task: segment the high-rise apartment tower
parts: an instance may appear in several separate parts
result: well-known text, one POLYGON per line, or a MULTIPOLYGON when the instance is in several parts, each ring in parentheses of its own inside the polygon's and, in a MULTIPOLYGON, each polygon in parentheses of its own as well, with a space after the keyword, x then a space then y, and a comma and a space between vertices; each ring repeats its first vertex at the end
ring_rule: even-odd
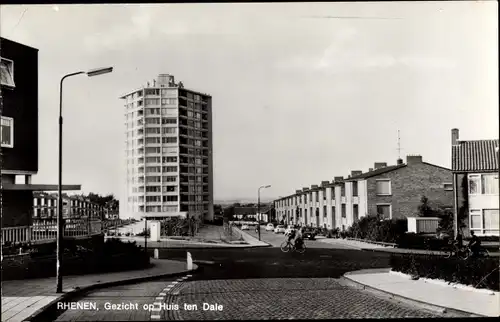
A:
POLYGON ((125 150, 126 186, 120 199, 120 218, 134 218, 163 219, 167 217, 191 217, 213 221, 213 185, 211 96, 185 88, 181 82, 175 83, 173 75, 161 74, 146 85, 121 97, 125 103, 125 150))

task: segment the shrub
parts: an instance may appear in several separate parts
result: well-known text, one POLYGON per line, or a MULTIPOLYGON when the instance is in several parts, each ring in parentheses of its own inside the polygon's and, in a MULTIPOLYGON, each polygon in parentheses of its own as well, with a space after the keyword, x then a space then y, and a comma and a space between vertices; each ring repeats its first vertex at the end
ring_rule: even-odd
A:
POLYGON ((372 216, 366 216, 355 222, 347 231, 347 236, 352 238, 363 239, 380 242, 393 243, 402 235, 407 231, 407 219, 380 220, 379 216, 372 216))
POLYGON ((485 288, 499 292, 499 276, 498 272, 499 264, 497 258, 490 258, 470 259, 465 261, 455 258, 447 259, 441 256, 431 255, 407 254, 391 254, 390 261, 390 265, 394 271, 400 272, 426 278, 445 280, 449 282, 475 286, 478 285, 478 288, 485 288))
POLYGON ((402 235, 397 239, 396 243, 398 248, 416 249, 425 250, 442 250, 448 247, 449 239, 439 239, 435 237, 428 236, 412 233, 407 233, 402 235))

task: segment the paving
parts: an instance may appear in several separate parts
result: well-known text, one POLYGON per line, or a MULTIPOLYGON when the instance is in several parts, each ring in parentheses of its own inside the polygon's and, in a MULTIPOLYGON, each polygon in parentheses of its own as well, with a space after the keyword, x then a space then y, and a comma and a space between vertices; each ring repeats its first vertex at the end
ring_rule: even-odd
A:
POLYGON ((364 292, 341 285, 337 280, 328 278, 314 279, 295 278, 289 279, 260 279, 193 281, 189 281, 172 290, 167 298, 167 303, 178 304, 179 310, 164 310, 162 318, 169 320, 227 320, 308 319, 359 318, 406 318, 411 317, 428 318, 439 317, 431 312, 396 303, 391 301, 372 296, 364 292), (184 304, 197 305, 196 310, 189 310, 184 304), (213 310, 205 310, 211 305, 213 310))
POLYGON ((398 297, 409 299, 440 307, 476 314, 480 316, 486 316, 493 317, 500 316, 500 292, 486 292, 483 290, 477 290, 465 289, 442 283, 433 283, 423 279, 413 280, 408 276, 404 274, 396 273, 385 270, 375 271, 363 271, 348 273, 345 277, 355 282, 398 297))
POLYGON ((56 293, 56 277, 36 279, 2 281, 2 321, 10 321, 8 322, 22 321, 41 309, 48 306, 52 302, 62 298, 64 294, 72 291, 78 288, 83 288, 91 285, 153 277, 168 274, 176 274, 188 271, 185 262, 169 260, 158 260, 152 259, 153 267, 146 269, 111 273, 95 274, 76 276, 64 276, 63 281, 64 293, 60 294, 56 293))

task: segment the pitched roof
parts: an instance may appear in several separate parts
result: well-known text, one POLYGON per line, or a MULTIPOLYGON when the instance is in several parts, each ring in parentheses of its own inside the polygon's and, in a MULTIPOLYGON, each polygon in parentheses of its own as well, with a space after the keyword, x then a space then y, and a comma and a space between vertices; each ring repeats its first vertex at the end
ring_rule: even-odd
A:
POLYGON ((458 141, 458 145, 452 146, 452 171, 457 172, 471 172, 494 171, 498 171, 498 152, 495 151, 499 146, 499 140, 474 140, 472 141, 458 141))
POLYGON ((381 168, 354 176, 353 177, 344 179, 344 181, 351 181, 373 177, 378 175, 393 171, 401 168, 406 167, 406 164, 399 164, 401 165, 397 165, 389 166, 381 168))

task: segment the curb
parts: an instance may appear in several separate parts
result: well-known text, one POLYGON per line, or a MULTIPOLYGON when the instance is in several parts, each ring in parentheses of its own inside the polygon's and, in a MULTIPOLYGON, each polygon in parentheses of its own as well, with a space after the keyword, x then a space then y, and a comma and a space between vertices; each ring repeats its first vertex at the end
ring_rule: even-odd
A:
POLYGON ((196 268, 189 270, 185 270, 181 272, 164 274, 158 275, 141 277, 123 280, 102 283, 89 285, 81 288, 74 289, 70 291, 65 293, 60 297, 52 301, 43 307, 34 312, 31 316, 30 316, 22 321, 27 322, 47 321, 46 315, 54 311, 52 310, 57 310, 57 303, 59 302, 68 301, 73 298, 80 296, 91 291, 103 288, 113 287, 118 286, 130 284, 134 284, 163 278, 168 277, 174 277, 186 274, 187 273, 193 273, 198 271, 202 268, 196 264, 196 268))
POLYGON ((350 275, 362 274, 368 271, 365 270, 355 271, 346 273, 341 277, 341 281, 347 286, 349 286, 359 290, 364 290, 383 298, 395 300, 399 302, 416 306, 429 311, 432 311, 439 314, 443 317, 487 317, 487 316, 446 307, 441 306, 406 297, 396 294, 379 289, 375 287, 369 286, 359 282, 353 280, 348 277, 350 275))

